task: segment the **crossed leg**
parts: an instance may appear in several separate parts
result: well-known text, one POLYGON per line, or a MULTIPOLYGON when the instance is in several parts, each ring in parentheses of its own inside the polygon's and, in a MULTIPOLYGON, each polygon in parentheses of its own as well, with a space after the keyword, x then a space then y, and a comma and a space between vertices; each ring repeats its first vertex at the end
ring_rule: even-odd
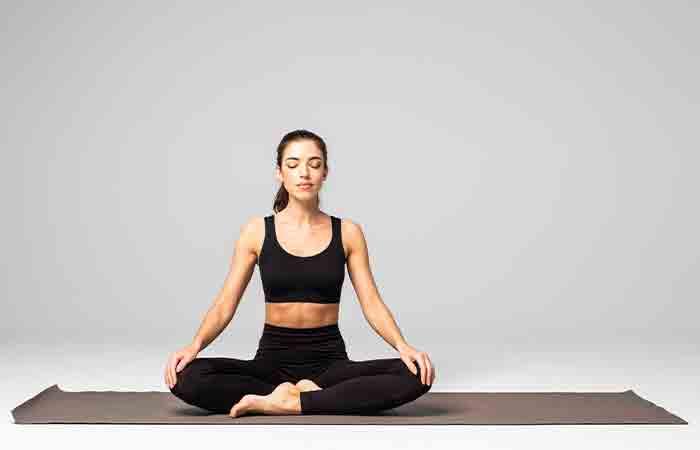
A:
POLYGON ((189 362, 177 375, 177 382, 170 390, 175 395, 186 403, 217 413, 229 413, 233 405, 249 394, 264 396, 270 394, 281 384, 287 381, 274 365, 264 361, 222 357, 198 357, 189 362))
POLYGON ((311 379, 301 379, 295 384, 290 382, 288 376, 268 361, 218 357, 199 357, 191 361, 177 376, 177 383, 169 390, 186 403, 217 413, 226 413, 235 417, 250 412, 261 412, 267 414, 337 414, 370 413, 397 407, 414 400, 428 391, 431 386, 421 384, 419 366, 415 363, 417 374, 413 374, 399 357, 358 361, 348 360, 335 361, 325 370, 311 379))
POLYGON ((271 361, 255 360, 221 357, 198 357, 191 361, 177 376, 177 383, 169 390, 186 403, 217 413, 226 413, 235 417, 251 412, 260 412, 266 414, 292 414, 301 412, 300 392, 319 389, 318 385, 307 379, 303 379, 294 384, 289 381, 289 374, 281 370, 271 361))
POLYGON ((337 414, 370 413, 397 407, 414 400, 429 391, 431 385, 423 385, 420 379, 420 367, 414 362, 417 373, 413 375, 401 358, 384 358, 358 361, 348 360, 336 361, 324 371, 312 379, 321 389, 300 392, 301 414, 337 414))

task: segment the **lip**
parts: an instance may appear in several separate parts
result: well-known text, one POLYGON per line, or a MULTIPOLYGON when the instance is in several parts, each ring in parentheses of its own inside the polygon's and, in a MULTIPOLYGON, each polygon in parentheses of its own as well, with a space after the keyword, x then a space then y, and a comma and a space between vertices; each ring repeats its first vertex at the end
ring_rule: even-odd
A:
POLYGON ((297 186, 303 189, 305 188, 309 188, 313 186, 313 184, 307 183, 301 183, 303 184, 298 184, 297 186))

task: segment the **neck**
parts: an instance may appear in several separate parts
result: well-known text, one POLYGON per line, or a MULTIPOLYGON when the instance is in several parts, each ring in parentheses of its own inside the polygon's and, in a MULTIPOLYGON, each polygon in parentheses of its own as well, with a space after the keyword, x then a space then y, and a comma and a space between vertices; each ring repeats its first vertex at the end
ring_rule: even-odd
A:
POLYGON ((300 227, 305 226, 311 226, 319 223, 321 218, 325 214, 315 205, 305 206, 307 205, 292 204, 291 202, 277 215, 281 215, 285 220, 287 222, 294 226, 300 227))

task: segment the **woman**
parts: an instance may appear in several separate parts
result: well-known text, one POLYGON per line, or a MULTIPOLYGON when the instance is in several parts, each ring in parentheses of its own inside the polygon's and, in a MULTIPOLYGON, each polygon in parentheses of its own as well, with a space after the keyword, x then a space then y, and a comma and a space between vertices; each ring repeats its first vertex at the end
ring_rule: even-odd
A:
POLYGON ((414 348, 405 341, 388 309, 380 297, 370 269, 367 246, 360 226, 349 220, 327 215, 319 210, 319 191, 328 174, 326 145, 322 138, 307 130, 296 130, 284 136, 277 149, 276 177, 282 183, 272 207, 276 214, 252 219, 243 226, 236 244, 227 278, 192 343, 169 357, 165 370, 165 381, 172 393, 187 403, 215 412, 237 417, 249 413, 276 414, 337 414, 370 413, 392 408, 414 400, 429 390, 435 378, 435 370, 427 354, 414 348), (220 357, 197 357, 198 353, 216 338, 232 319, 242 295, 258 263, 266 301, 266 317, 256 356, 250 360, 220 357), (364 314, 373 329, 398 351, 400 357, 357 361, 348 358, 343 338, 338 327, 339 303, 346 265, 364 314))

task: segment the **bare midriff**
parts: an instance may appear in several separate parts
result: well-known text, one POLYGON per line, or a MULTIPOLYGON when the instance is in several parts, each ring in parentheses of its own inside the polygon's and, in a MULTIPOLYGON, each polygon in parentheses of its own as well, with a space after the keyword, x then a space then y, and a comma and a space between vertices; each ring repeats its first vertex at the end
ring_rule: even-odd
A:
POLYGON ((269 302, 264 304, 266 309, 265 318, 265 322, 273 325, 294 328, 306 328, 319 327, 338 323, 339 311, 339 303, 329 304, 305 302, 295 302, 271 303, 269 302))

